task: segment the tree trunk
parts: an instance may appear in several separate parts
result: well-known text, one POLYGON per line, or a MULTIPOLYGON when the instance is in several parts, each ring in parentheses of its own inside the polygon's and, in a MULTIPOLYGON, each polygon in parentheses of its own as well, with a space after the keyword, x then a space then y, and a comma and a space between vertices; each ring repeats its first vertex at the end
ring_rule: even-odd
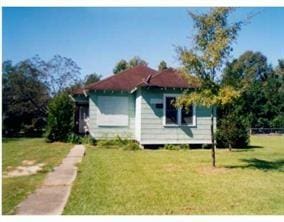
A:
POLYGON ((232 151, 232 147, 230 142, 229 145, 229 151, 232 151))
POLYGON ((211 140, 212 146, 211 148, 212 152, 211 156, 212 154, 212 166, 215 167, 216 165, 215 150, 216 149, 215 144, 214 126, 214 108, 212 105, 211 112, 211 140))

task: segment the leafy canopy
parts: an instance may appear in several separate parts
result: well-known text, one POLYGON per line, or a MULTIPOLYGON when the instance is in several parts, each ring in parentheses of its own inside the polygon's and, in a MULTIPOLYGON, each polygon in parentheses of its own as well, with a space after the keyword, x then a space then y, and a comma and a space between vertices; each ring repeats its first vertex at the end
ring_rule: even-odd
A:
POLYGON ((197 14, 189 11, 189 14, 193 20, 194 24, 194 28, 198 31, 194 34, 193 43, 193 47, 189 49, 185 47, 178 47, 177 50, 180 60, 183 66, 182 72, 190 76, 190 78, 200 83, 200 87, 193 92, 187 91, 182 96, 177 99, 177 105, 180 106, 184 105, 187 106, 192 103, 196 103, 204 106, 221 105, 231 102, 234 98, 238 96, 239 94, 233 87, 229 86, 220 87, 216 81, 217 74, 222 69, 232 50, 232 44, 237 36, 237 32, 241 29, 242 22, 228 23, 228 16, 234 10, 231 8, 214 8, 203 14, 197 14))

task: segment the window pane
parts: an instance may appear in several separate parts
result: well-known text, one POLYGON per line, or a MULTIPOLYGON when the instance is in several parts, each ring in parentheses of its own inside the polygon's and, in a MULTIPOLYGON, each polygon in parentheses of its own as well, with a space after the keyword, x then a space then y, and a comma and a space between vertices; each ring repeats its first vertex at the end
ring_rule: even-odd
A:
POLYGON ((185 109, 185 107, 182 108, 181 113, 181 123, 184 124, 193 124, 193 107, 192 105, 187 108, 189 109, 185 109))
POLYGON ((175 97, 166 97, 166 124, 176 124, 178 123, 177 116, 177 112, 178 112, 176 108, 172 103, 176 102, 175 101, 175 97))

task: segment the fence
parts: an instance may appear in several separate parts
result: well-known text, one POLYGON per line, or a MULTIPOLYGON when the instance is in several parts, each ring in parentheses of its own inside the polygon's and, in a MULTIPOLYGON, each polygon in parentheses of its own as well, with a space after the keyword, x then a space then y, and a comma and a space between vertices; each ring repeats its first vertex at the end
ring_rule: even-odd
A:
POLYGON ((250 134, 253 135, 271 135, 269 134, 276 135, 274 134, 279 135, 284 134, 284 128, 251 128, 250 130, 250 134))

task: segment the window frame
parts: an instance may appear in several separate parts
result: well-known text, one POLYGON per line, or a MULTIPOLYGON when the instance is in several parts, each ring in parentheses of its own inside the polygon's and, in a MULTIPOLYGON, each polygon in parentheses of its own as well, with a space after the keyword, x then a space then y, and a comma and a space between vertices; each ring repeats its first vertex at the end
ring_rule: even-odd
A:
POLYGON ((192 124, 182 124, 182 119, 181 117, 182 113, 182 109, 180 108, 177 109, 177 124, 167 124, 166 121, 166 98, 169 97, 174 97, 176 98, 182 94, 163 94, 163 126, 166 127, 177 127, 182 126, 195 127, 196 125, 196 106, 195 104, 191 105, 193 106, 193 113, 192 117, 193 119, 192 124))

